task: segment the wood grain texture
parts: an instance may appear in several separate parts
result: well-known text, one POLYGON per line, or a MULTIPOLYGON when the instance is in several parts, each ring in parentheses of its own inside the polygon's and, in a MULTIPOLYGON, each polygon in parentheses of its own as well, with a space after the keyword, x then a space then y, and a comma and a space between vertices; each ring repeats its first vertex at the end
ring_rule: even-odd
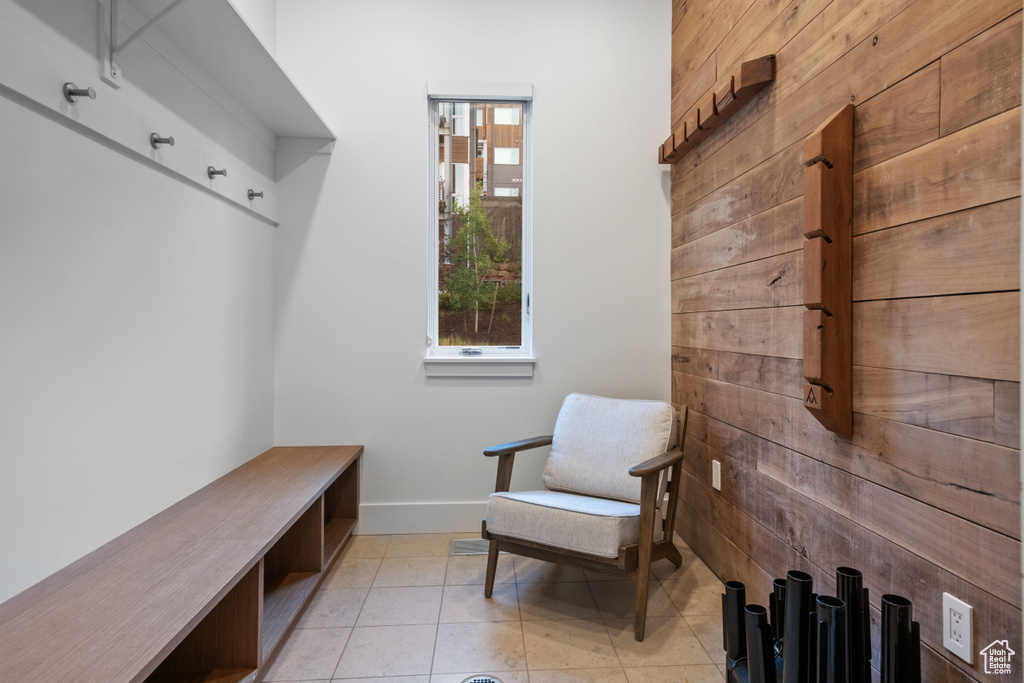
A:
POLYGON ((859 236, 854 239, 855 266, 853 277, 853 298, 858 301, 881 299, 905 298, 1013 290, 1019 286, 1020 198, 1003 201, 859 236))
POLYGON ((0 645, 6 654, 0 660, 0 680, 91 680, 108 682, 142 680, 206 617, 345 467, 357 459, 362 447, 273 448, 22 593, 0 605, 0 645), (269 481, 275 495, 266 495, 269 481))
MULTIPOLYGON (((872 590, 910 596, 926 632, 922 665, 926 681, 985 681, 979 662, 970 666, 945 652, 937 635, 942 591, 984 603, 984 637, 1020 639, 1019 328, 1019 84, 999 89, 1000 73, 1019 69, 1021 4, 1010 0, 838 0, 718 5, 698 26, 674 16, 675 31, 690 36, 686 58, 696 66, 714 57, 720 73, 748 55, 775 53, 780 65, 775 83, 672 168, 673 401, 694 408, 687 444, 680 534, 721 578, 745 581, 749 591, 767 593, 771 579, 794 567, 810 572, 825 593, 832 588, 837 564, 852 564, 874 575, 872 590), (798 146, 830 113, 849 103, 855 104, 854 153, 856 196, 852 253, 854 347, 853 430, 848 439, 826 431, 803 407, 803 354, 789 353, 792 327, 773 342, 750 329, 783 322, 764 291, 752 295, 742 276, 758 271, 753 264, 801 249, 802 226, 784 218, 807 210, 798 146), (734 292, 752 309, 698 311, 726 304, 724 292, 734 292), (711 457, 723 463, 723 492, 710 488, 711 457), (971 109, 975 118, 953 123, 971 109)), ((872 609, 875 660, 878 666, 879 613, 872 609)), ((802 264, 803 287, 815 288, 802 264)), ((685 115, 676 105, 669 120, 685 115)))
POLYGON ((853 370, 854 401, 853 406, 857 412, 990 442, 994 441, 994 383, 990 380, 935 374, 855 366, 853 370))
POLYGON ((858 365, 983 378, 1019 381, 1020 343, 1018 326, 1020 302, 1019 292, 861 302, 854 305, 854 364, 858 365))
POLYGON ((938 60, 858 106, 854 122, 854 172, 859 171, 933 141, 939 137, 940 75, 938 60))
POLYGON ((678 345, 723 351, 789 358, 801 358, 801 331, 802 307, 795 307, 673 314, 673 340, 678 345))
POLYGON ((942 57, 942 86, 941 135, 946 135, 1020 105, 1021 99, 1022 14, 1019 12, 942 57))
POLYGON ((801 285, 803 265, 800 252, 793 252, 673 281, 672 286, 672 310, 677 313, 800 305, 803 292, 801 285))
POLYGON ((994 202, 1020 195, 1020 106, 863 171, 854 175, 854 234, 860 234, 994 202))

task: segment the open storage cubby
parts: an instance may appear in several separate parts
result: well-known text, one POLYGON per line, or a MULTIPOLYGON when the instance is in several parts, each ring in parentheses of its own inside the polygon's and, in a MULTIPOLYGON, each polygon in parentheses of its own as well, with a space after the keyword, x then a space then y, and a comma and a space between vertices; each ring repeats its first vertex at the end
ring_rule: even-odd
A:
POLYGON ((262 635, 264 652, 270 656, 281 642, 282 638, 314 592, 321 579, 320 575, 323 568, 323 498, 319 497, 313 504, 285 533, 271 548, 264 557, 263 606, 263 624, 262 635))
POLYGON ((274 447, 0 606, 0 681, 167 682, 251 683, 262 679, 350 536, 357 520, 360 446, 274 447))
POLYGON ((323 558, 325 568, 331 564, 351 535, 358 518, 359 492, 359 460, 357 459, 328 487, 323 496, 324 554, 323 558))

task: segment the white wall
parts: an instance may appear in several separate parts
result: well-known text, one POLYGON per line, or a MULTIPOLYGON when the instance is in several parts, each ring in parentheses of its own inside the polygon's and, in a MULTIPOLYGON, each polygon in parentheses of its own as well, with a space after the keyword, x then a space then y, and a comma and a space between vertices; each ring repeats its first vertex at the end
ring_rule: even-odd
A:
MULTIPOLYGON (((19 103, 9 91, 12 62, 0 66, 0 328, 0 601, 4 600, 272 446, 273 289, 272 227, 224 201, 170 178, 19 103)), ((53 72, 53 95, 59 101, 62 74, 84 74, 104 98, 82 106, 120 99, 132 105, 158 97, 162 86, 185 93, 181 83, 160 82, 135 59, 119 92, 99 82, 95 50, 95 3, 60 0, 0 1, 0 22, 37 43, 39 52, 22 55, 35 67, 53 72), (131 79, 149 79, 150 92, 141 92, 131 79)), ((147 116, 162 111, 178 124, 172 133, 188 141, 190 111, 208 134, 260 143, 229 117, 208 117, 208 104, 176 100, 172 112, 156 100, 147 105, 147 116)), ((79 118, 74 108, 66 108, 68 119, 79 118)))
MULTIPOLYGON (((277 6, 278 58, 340 137, 333 156, 280 166, 281 226, 274 238, 277 279, 275 438, 278 444, 364 443, 360 533, 475 530, 494 480, 495 462, 483 459, 482 449, 495 443, 550 432, 561 401, 568 391, 666 399, 670 396, 669 188, 667 167, 656 164, 657 149, 669 130, 670 0, 622 2, 617 0, 529 0, 513 3, 401 0, 367 3, 328 0, 290 0, 277 6), (425 379, 422 363, 426 318, 428 176, 425 83, 428 79, 530 82, 534 83, 535 271, 535 350, 539 362, 533 379, 425 379)), ((519 456, 514 487, 537 483, 543 454, 519 456)))
POLYGON ((271 55, 276 55, 276 20, 277 0, 229 0, 236 10, 243 18, 253 32, 266 48, 271 55))

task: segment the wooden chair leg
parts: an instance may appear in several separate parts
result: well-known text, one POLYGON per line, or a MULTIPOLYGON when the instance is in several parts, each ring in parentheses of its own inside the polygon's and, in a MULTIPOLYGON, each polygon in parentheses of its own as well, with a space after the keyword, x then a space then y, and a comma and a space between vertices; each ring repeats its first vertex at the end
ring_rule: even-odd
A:
POLYGON ((658 476, 646 476, 642 479, 641 492, 641 511, 639 523, 639 547, 638 552, 635 639, 640 642, 644 639, 648 596, 648 589, 651 559, 653 547, 653 535, 655 516, 654 504, 656 497, 658 480, 658 476))
POLYGON ((496 538, 489 541, 488 557, 485 581, 485 597, 490 598, 492 595, 496 572, 498 557, 498 546, 496 538))
POLYGON ((682 561, 682 557, 680 552, 673 543, 668 550, 667 559, 674 564, 677 568, 681 567, 682 561))

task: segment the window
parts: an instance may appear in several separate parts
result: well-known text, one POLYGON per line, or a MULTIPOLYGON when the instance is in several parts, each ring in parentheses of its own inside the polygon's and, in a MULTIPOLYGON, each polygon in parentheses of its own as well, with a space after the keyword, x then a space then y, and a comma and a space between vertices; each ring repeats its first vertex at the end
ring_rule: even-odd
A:
POLYGON ((494 150, 494 164, 511 165, 519 165, 519 154, 520 150, 518 148, 496 147, 494 150))
POLYGON ((531 305, 532 245, 530 166, 530 99, 477 99, 466 94, 456 96, 429 96, 431 174, 431 190, 427 349, 426 360, 428 374, 532 375, 531 305), (460 136, 461 121, 477 123, 460 136))
POLYGON ((494 109, 494 125, 519 125, 520 121, 520 110, 515 107, 498 107, 494 109))

